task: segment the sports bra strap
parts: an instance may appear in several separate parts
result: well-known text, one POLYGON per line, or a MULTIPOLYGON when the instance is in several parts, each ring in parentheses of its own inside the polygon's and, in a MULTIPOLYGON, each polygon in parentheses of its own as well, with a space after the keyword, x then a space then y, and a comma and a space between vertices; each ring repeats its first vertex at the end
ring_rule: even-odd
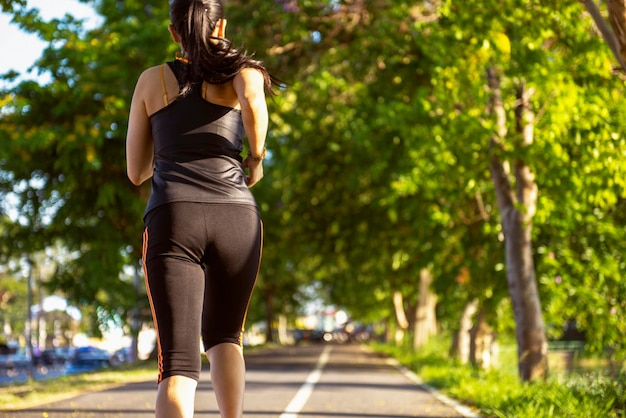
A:
POLYGON ((162 95, 164 103, 164 107, 168 105, 168 99, 164 75, 164 68, 166 64, 161 65, 160 75, 161 79, 162 95))

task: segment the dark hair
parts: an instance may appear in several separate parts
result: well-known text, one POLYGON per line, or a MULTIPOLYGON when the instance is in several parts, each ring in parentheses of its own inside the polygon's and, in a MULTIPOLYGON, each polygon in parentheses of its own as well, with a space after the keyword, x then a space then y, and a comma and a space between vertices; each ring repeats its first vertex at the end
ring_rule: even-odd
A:
POLYGON ((220 19, 224 18, 224 8, 221 0, 173 0, 170 7, 170 16, 171 22, 181 39, 181 43, 190 65, 184 66, 183 76, 185 85, 182 92, 187 92, 191 84, 203 81, 213 84, 222 84, 234 78, 243 68, 254 68, 262 72, 264 76, 266 89, 271 92, 273 79, 261 61, 253 59, 253 55, 248 55, 246 51, 242 51, 233 47, 231 42, 225 39, 212 36, 220 19))

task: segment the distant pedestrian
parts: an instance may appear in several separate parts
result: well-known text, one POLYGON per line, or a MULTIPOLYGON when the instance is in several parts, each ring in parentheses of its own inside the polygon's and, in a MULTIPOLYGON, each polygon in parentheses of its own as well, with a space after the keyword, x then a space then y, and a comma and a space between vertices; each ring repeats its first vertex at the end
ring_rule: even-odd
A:
POLYGON ((158 339, 159 367, 156 417, 193 417, 195 393, 201 369, 200 336, 210 362, 212 380, 222 418, 241 417, 245 382, 245 366, 242 351, 242 332, 250 299, 259 269, 263 239, 262 224, 255 200, 249 189, 262 179, 268 118, 265 93, 271 91, 272 79, 262 63, 232 46, 225 36, 226 22, 220 0, 172 0, 169 31, 181 50, 174 61, 144 70, 137 83, 131 105, 126 149, 128 177, 137 186, 152 177, 152 192, 146 207, 143 258, 147 289, 158 339), (250 151, 246 158, 241 158, 245 133, 250 151))

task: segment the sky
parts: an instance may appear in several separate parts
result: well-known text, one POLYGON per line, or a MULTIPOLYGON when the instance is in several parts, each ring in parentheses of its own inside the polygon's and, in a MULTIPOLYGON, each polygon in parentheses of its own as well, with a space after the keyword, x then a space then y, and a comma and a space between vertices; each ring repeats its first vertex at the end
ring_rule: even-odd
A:
MULTIPOLYGON (((17 25, 10 23, 12 15, 0 13, 0 60, 0 74, 4 74, 10 70, 15 70, 26 78, 35 78, 37 74, 26 74, 27 69, 40 57, 46 44, 35 35, 22 32, 17 25)), ((76 0, 28 0, 28 6, 38 8, 44 20, 61 17, 68 13, 80 19, 88 19, 86 23, 87 27, 95 27, 98 23, 98 17, 92 7, 76 0)))

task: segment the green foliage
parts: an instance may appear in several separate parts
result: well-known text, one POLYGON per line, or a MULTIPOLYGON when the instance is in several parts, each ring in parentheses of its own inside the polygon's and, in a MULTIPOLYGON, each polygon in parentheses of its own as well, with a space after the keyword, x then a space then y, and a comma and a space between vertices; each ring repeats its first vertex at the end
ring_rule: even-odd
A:
MULTIPOLYGON (((625 391, 626 383, 623 376, 618 379, 610 379, 599 373, 574 377, 556 378, 530 383, 521 383, 512 371, 496 369, 486 371, 459 364, 446 358, 445 338, 432 341, 419 352, 413 352, 405 347, 399 347, 376 345, 375 349, 395 357, 404 365, 418 374, 423 381, 465 404, 470 405, 485 417, 580 417, 623 417, 626 413, 625 405, 626 397, 625 391)), ((509 361, 515 362, 515 358, 507 359, 502 358, 502 365, 509 361)))
MULTIPOLYGON (((553 338, 559 338, 563 321, 573 318, 587 334, 588 341, 600 352, 606 344, 622 348, 619 328, 612 323, 620 318, 623 290, 622 279, 625 265, 622 260, 624 231, 623 219, 613 216, 621 213, 625 190, 621 173, 624 166, 624 138, 620 133, 623 119, 624 81, 612 74, 609 51, 591 29, 592 24, 578 3, 553 5, 536 1, 512 2, 489 4, 443 2, 436 21, 417 22, 416 27, 422 36, 422 50, 432 61, 431 75, 434 134, 445 135, 450 149, 467 151, 466 157, 457 159, 467 177, 459 177, 469 190, 491 192, 484 175, 490 141, 497 129, 488 113, 484 72, 487 67, 496 68, 501 79, 508 135, 514 137, 500 157, 510 161, 511 169, 518 160, 531 166, 539 187, 539 201, 533 229, 538 248, 535 261, 540 282, 540 292, 553 338), (514 136, 515 85, 522 79, 533 89, 532 107, 536 115, 533 145, 524 148, 514 136)), ((488 280, 479 284, 492 288, 502 276, 487 273, 499 264, 492 258, 477 273, 488 280)), ((494 245, 501 232, 491 219, 482 226, 486 241, 494 245)), ((494 254, 485 244, 473 239, 488 254, 494 254)), ((472 257, 471 245, 466 245, 464 255, 472 257)), ((485 207, 493 206, 493 199, 485 200, 485 207)), ((499 215, 487 210, 489 218, 499 215)))
POLYGON ((22 7, 26 5, 26 0, 1 0, 0 3, 1 11, 9 13, 13 12, 14 8, 17 6, 22 6, 22 7))
POLYGON ((11 324, 13 335, 20 335, 24 332, 24 327, 28 310, 27 297, 27 285, 25 280, 21 280, 6 272, 0 272, 0 323, 5 324, 11 324))
POLYGON ((0 131, 0 170, 6 174, 0 187, 3 196, 12 193, 18 197, 19 222, 4 231, 4 239, 19 243, 11 249, 16 255, 32 253, 61 240, 69 252, 78 255, 61 266, 49 285, 79 306, 97 304, 111 311, 123 307, 130 309, 136 303, 132 284, 121 275, 123 266, 134 262, 140 257, 141 219, 146 191, 132 186, 126 178, 124 147, 129 104, 135 82, 141 69, 166 57, 170 44, 163 28, 167 13, 166 5, 155 2, 155 8, 145 2, 125 2, 103 1, 96 4, 104 20, 102 27, 87 31, 71 16, 46 22, 41 20, 36 10, 17 8, 13 19, 25 30, 36 33, 49 44, 36 64, 41 73, 50 75, 50 83, 41 85, 32 81, 23 81, 2 94, 4 101, 0 131))

